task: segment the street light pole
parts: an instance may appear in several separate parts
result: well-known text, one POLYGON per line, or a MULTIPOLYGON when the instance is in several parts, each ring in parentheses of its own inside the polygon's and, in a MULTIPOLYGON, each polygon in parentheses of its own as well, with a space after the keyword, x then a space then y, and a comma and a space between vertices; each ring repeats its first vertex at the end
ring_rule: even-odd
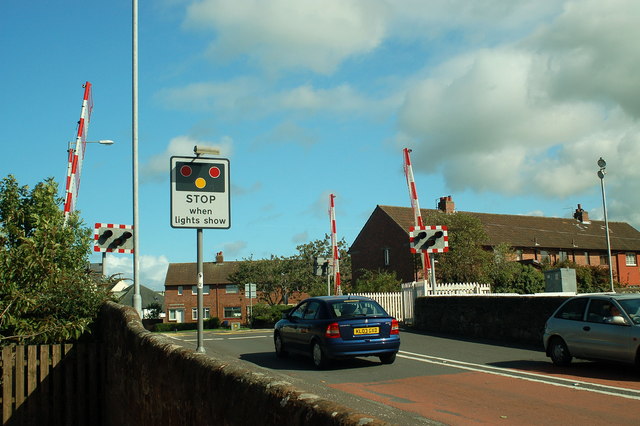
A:
POLYGON ((133 223, 135 231, 133 237, 134 252, 133 253, 133 270, 134 286, 133 305, 139 316, 142 318, 142 301, 140 289, 140 277, 139 264, 140 260, 139 249, 139 238, 140 232, 138 202, 138 97, 138 0, 133 0, 132 7, 132 67, 132 150, 133 187, 132 189, 133 197, 133 223))
POLYGON ((607 249, 608 260, 609 268, 609 274, 611 291, 615 292, 614 286, 613 275, 613 268, 611 254, 610 238, 607 213, 606 198, 605 188, 604 181, 604 177, 606 173, 606 162, 601 156, 597 163, 600 169, 597 174, 600 179, 601 183, 601 189, 603 205, 605 226, 607 249))

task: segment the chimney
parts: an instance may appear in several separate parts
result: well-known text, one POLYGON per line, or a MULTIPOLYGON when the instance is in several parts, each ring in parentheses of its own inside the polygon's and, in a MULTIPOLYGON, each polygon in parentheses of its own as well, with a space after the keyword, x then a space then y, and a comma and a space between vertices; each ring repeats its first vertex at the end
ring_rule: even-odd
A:
POLYGON ((578 204, 577 207, 576 211, 574 213, 573 217, 580 222, 586 224, 590 223, 589 219, 588 212, 582 209, 581 204, 578 204))
POLYGON ((224 259, 222 250, 216 254, 216 263, 223 263, 224 259))
POLYGON ((452 195, 450 195, 446 197, 440 197, 439 201, 437 206, 438 210, 448 214, 456 212, 455 211, 455 204, 452 199, 452 195))

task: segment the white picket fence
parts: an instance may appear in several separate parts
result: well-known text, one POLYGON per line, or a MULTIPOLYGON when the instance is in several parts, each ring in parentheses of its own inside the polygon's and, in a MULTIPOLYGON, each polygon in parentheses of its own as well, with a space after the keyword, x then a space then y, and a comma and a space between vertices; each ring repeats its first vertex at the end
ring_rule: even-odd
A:
MULTIPOLYGON (((375 300, 391 315, 400 321, 407 323, 412 323, 414 316, 414 303, 416 298, 425 295, 425 286, 423 281, 418 282, 402 283, 402 291, 398 292, 382 293, 352 293, 355 295, 368 297, 375 300)), ((489 294, 491 291, 489 284, 471 283, 438 283, 435 289, 435 295, 480 294, 489 294)), ((432 288, 427 288, 427 295, 432 296, 434 292, 432 288)))
POLYGON ((403 322, 404 315, 403 292, 391 292, 387 293, 349 293, 358 296, 365 296, 377 301, 385 310, 390 315, 403 322))

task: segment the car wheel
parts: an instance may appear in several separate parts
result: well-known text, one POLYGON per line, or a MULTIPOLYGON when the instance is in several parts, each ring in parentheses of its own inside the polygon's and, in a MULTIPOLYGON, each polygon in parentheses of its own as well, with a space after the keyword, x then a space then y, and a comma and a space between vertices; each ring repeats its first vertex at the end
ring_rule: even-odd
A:
POLYGON ((393 364, 396 358, 396 353, 387 353, 389 354, 384 354, 379 356, 379 358, 382 364, 393 364))
POLYGON ((552 361, 554 365, 559 366, 566 366, 570 364, 572 357, 564 341, 560 338, 556 338, 551 341, 549 349, 549 353, 552 361))
POLYGON ((328 363, 327 357, 324 351, 318 342, 314 341, 311 347, 311 352, 312 358, 314 365, 317 369, 322 369, 326 367, 328 363))
POLYGON ((282 358, 287 356, 287 353, 284 348, 284 344, 281 337, 280 333, 276 333, 274 336, 274 343, 276 355, 278 358, 282 358))

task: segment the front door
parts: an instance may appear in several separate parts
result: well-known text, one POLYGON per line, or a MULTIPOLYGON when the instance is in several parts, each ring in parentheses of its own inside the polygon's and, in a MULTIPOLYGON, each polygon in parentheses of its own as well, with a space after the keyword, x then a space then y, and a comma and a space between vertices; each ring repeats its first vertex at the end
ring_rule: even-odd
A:
POLYGON ((183 309, 176 309, 176 322, 178 323, 182 323, 184 322, 185 310, 183 309))

